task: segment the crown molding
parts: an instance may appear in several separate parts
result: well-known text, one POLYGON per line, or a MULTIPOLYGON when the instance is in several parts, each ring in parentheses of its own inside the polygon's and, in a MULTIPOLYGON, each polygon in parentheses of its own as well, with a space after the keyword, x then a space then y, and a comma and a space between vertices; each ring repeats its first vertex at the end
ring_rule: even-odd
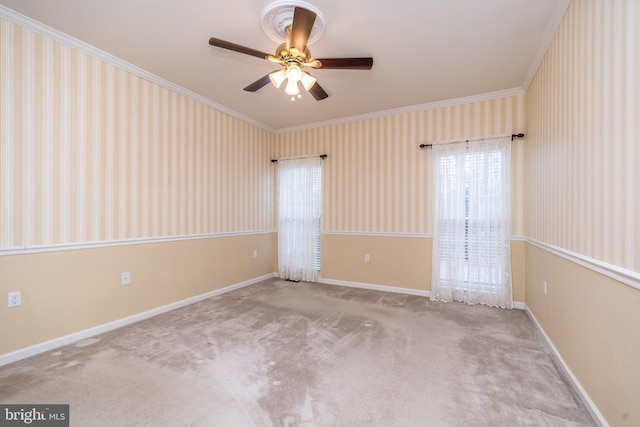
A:
MULTIPOLYGON (((449 107, 525 94, 525 89, 519 87, 469 96, 444 100, 346 117, 282 128, 274 128, 238 112, 190 90, 171 82, 89 44, 6 7, 0 4, 0 17, 77 50, 167 89, 190 98, 196 101, 257 127, 275 134, 279 134, 328 126, 348 123, 441 108, 449 107)), ((562 0, 563 7, 558 7, 557 12, 549 26, 547 32, 551 31, 550 40, 568 6, 569 0, 562 0)), ((540 45, 545 47, 539 60, 533 70, 534 74, 548 46, 549 40, 540 45)))
POLYGON ((524 95, 525 91, 521 88, 513 88, 504 90, 469 96, 404 107, 359 115, 351 116, 297 126, 274 129, 276 134, 286 133, 290 132, 317 128, 321 127, 354 122, 404 114, 467 104, 513 96, 524 95))
POLYGON ((160 77, 98 48, 26 16, 4 6, 0 4, 0 17, 19 25, 27 29, 70 47, 141 78, 201 103, 221 112, 267 131, 274 132, 273 128, 203 96, 160 77))

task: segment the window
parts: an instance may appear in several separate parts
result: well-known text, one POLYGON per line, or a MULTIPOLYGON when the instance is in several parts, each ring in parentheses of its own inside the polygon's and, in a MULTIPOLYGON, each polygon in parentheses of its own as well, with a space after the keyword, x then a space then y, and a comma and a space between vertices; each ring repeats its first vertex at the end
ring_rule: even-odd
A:
POLYGON ((510 139, 505 137, 505 141, 484 141, 467 146, 464 142, 440 147, 434 146, 434 236, 432 298, 448 301, 452 300, 506 307, 511 307, 511 286, 509 224, 510 196, 510 139))
POLYGON ((321 159, 316 157, 298 159, 282 160, 278 162, 278 260, 280 277, 291 280, 316 281, 319 275, 320 267, 321 200, 322 196, 322 172, 321 159))

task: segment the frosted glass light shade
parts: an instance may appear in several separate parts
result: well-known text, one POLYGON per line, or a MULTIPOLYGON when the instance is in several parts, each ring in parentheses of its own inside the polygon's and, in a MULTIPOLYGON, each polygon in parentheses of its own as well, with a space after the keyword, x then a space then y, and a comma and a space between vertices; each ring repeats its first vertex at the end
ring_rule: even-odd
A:
POLYGON ((309 74, 303 71, 300 80, 302 84, 306 91, 309 91, 312 86, 316 83, 316 78, 315 78, 309 74))
POLYGON ((290 65, 289 67, 288 65, 286 72, 286 76, 289 80, 294 82, 297 83, 300 79, 302 75, 302 71, 298 65, 290 65))
POLYGON ((269 77, 273 85, 277 88, 279 88, 287 77, 286 72, 283 70, 278 70, 280 71, 276 71, 269 74, 269 77))
POLYGON ((288 95, 298 95, 299 93, 298 82, 288 78, 288 82, 285 91, 288 95))

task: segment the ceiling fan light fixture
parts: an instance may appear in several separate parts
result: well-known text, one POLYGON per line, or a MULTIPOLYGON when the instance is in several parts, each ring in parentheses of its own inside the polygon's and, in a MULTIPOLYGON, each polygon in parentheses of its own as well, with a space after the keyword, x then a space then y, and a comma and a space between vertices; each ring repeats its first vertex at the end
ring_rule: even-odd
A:
POLYGON ((287 75, 285 71, 286 70, 279 70, 273 72, 269 74, 269 77, 272 83, 276 88, 280 88, 283 82, 287 79, 287 75))
POLYGON ((326 99, 329 95, 317 82, 314 77, 302 70, 306 67, 312 68, 370 70, 373 64, 373 58, 367 57, 314 59, 308 47, 312 42, 314 31, 319 22, 323 25, 324 19, 321 13, 311 5, 298 0, 279 0, 266 8, 262 18, 271 24, 277 24, 283 31, 282 43, 278 46, 274 55, 234 43, 213 37, 209 38, 209 45, 216 47, 256 57, 281 65, 284 69, 273 71, 242 89, 249 92, 255 92, 271 82, 278 90, 287 79, 285 91, 292 101, 302 97, 298 82, 318 101, 326 99), (290 17, 276 16, 275 9, 284 7, 288 8, 290 17))
POLYGON ((299 94, 299 88, 298 83, 302 76, 303 72, 297 64, 292 64, 287 66, 286 73, 287 81, 287 85, 285 89, 285 93, 291 96, 291 100, 295 102, 295 96, 299 94))

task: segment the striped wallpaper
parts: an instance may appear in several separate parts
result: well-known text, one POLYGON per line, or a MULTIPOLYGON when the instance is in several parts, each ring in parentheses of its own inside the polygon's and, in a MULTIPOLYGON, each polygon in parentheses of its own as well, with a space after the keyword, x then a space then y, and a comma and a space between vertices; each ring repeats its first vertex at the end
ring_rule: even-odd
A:
POLYGON ((639 57, 638 35, 635 31, 637 2, 633 0, 573 1, 526 95, 528 133, 525 153, 526 165, 526 185, 527 237, 589 257, 635 271, 640 271, 640 188, 638 135, 635 123, 637 116, 635 103, 638 96, 638 71, 635 67, 639 57))
MULTIPOLYGON (((420 111, 278 134, 274 147, 274 157, 289 157, 327 153, 328 157, 323 164, 323 228, 325 232, 345 232, 431 234, 431 150, 418 148, 423 143, 508 134, 525 130, 524 96, 520 95, 442 108, 427 109, 420 111)), ((523 141, 517 139, 513 144, 513 193, 512 234, 523 235, 523 141)))
POLYGON ((10 22, 0 19, 0 249, 59 244, 251 231, 273 229, 273 168, 268 161, 273 134, 215 110, 192 99, 147 81, 10 22))
MULTIPOLYGON (((329 232, 425 234, 431 233, 431 150, 418 148, 418 144, 526 132, 524 95, 518 95, 288 132, 275 135, 24 28, 0 18, 0 250, 47 245, 266 230, 273 229, 274 168, 268 158, 327 153, 329 157, 324 163, 324 231, 329 232)), ((513 194, 512 235, 524 235, 524 139, 513 142, 513 194)))

